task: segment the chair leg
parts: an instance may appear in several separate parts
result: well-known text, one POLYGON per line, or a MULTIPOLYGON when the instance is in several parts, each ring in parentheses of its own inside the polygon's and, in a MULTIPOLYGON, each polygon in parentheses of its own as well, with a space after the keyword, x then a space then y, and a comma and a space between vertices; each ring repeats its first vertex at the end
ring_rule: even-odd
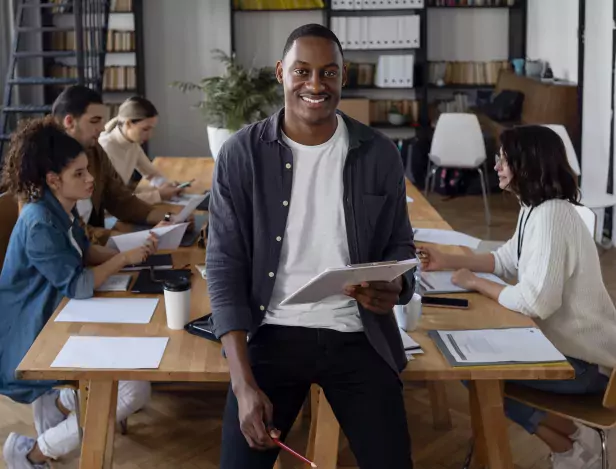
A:
POLYGON ((436 181, 436 172, 438 171, 439 167, 435 165, 434 165, 431 171, 431 191, 433 192, 435 191, 436 181))
POLYGON ((490 186, 488 174, 488 167, 487 160, 483 162, 484 172, 484 177, 488 194, 490 193, 490 186))
POLYGON ((602 465, 602 469, 608 469, 608 461, 607 444, 605 431, 601 429, 595 429, 598 433, 600 437, 601 443, 601 451, 602 465))
POLYGON ((75 411, 76 417, 78 424, 79 439, 80 443, 83 442, 83 432, 81 416, 80 400, 79 393, 77 389, 73 389, 72 391, 74 395, 75 401, 75 411))
POLYGON ((425 182, 424 191, 424 196, 427 197, 429 188, 430 180, 430 175, 432 167, 432 164, 430 160, 428 160, 428 164, 426 172, 425 182))
POLYGON ((489 227, 491 223, 491 216, 489 206, 488 198, 487 194, 486 185, 483 172, 481 168, 477 168, 478 174, 479 172, 482 190, 484 205, 486 223, 489 227))

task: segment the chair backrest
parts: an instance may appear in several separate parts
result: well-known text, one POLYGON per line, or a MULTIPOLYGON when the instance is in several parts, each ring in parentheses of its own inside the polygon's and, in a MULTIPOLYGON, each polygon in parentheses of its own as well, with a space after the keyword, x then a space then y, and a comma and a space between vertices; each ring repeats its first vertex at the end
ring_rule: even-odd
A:
POLYGON ((574 206, 577 212, 583 220, 591 235, 594 238, 596 226, 596 215, 590 208, 583 206, 574 206))
POLYGON ((607 408, 612 409, 616 408, 616 366, 612 371, 608 386, 604 395, 603 406, 607 408))
POLYGON ((2 268, 6 254, 10 237, 13 229, 17 221, 19 212, 18 204, 13 195, 6 193, 0 194, 0 270, 2 268))
POLYGON ((571 167, 576 175, 580 176, 581 172, 575 149, 574 148, 571 140, 567 131, 565 127, 560 125, 549 124, 551 125, 543 125, 548 128, 549 128, 555 132, 560 136, 563 141, 567 155, 567 159, 571 167))
POLYGON ((485 145, 479 122, 475 114, 463 113, 442 113, 438 119, 432 141, 430 157, 433 162, 440 167, 465 168, 478 168, 486 159, 485 145))

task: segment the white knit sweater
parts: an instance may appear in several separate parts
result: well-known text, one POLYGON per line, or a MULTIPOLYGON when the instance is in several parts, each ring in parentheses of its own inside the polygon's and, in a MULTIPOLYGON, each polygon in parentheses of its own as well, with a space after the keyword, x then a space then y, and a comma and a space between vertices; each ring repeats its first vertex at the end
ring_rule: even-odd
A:
POLYGON ((568 202, 560 200, 550 200, 536 207, 530 215, 523 231, 521 254, 518 266, 518 235, 521 221, 526 221, 530 208, 522 207, 514 237, 494 253, 495 261, 495 274, 504 277, 519 279, 517 285, 506 287, 499 296, 499 303, 507 308, 532 317, 551 342, 565 355, 602 366, 602 371, 609 373, 610 369, 616 367, 616 310, 603 282, 597 250, 592 236, 573 206, 568 202))

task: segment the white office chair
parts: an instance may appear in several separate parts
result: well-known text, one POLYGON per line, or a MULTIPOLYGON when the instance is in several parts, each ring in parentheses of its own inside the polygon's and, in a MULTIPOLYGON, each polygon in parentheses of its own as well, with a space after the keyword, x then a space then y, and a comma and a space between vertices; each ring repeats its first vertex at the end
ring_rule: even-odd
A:
MULTIPOLYGON (((588 193, 582 191, 580 204, 592 210, 598 210, 616 206, 616 195, 610 194, 600 189, 588 193)), ((575 150, 565 127, 561 125, 544 125, 556 132, 561 138, 565 146, 568 161, 575 174, 579 177, 581 175, 581 171, 575 150)), ((603 223, 595 224, 594 235, 597 242, 601 243, 603 223)))
POLYGON ((590 208, 583 206, 575 206, 575 208, 593 237, 595 233, 596 227, 596 215, 590 208))
POLYGON ((431 181, 432 185, 431 190, 434 191, 435 177, 436 171, 440 168, 473 169, 479 173, 483 197, 486 223, 490 226, 491 220, 487 194, 487 170, 485 145, 478 119, 474 114, 462 113, 442 113, 437 122, 431 146, 425 184, 425 192, 427 196, 431 181))

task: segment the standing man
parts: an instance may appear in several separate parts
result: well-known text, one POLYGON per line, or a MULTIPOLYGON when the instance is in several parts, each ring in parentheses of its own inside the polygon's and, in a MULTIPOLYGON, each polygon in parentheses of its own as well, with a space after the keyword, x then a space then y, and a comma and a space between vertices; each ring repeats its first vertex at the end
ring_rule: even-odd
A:
POLYGON ((317 303, 281 306, 280 301, 327 268, 350 264, 414 258, 415 252, 407 210, 404 173, 399 153, 390 139, 336 111, 346 76, 340 43, 330 29, 311 23, 295 30, 289 37, 275 72, 284 89, 285 107, 270 118, 240 130, 223 145, 217 162, 210 205, 210 226, 207 253, 207 275, 216 335, 222 339, 231 374, 231 386, 224 414, 221 469, 271 469, 278 455, 269 432, 286 436, 313 383, 321 385, 362 469, 412 469, 410 442, 399 373, 407 363, 392 309, 395 304, 409 302, 414 285, 412 272, 390 283, 374 282, 353 287, 317 303))
POLYGON ((78 141, 86 150, 89 163, 88 169, 95 181, 93 194, 90 200, 79 201, 77 208, 83 220, 88 226, 88 234, 96 244, 105 244, 110 232, 104 229, 105 210, 120 220, 131 223, 155 225, 163 221, 166 211, 162 206, 157 208, 138 199, 125 185, 113 166, 107 155, 98 143, 98 138, 104 127, 107 110, 99 93, 85 86, 75 85, 66 88, 56 99, 52 108, 52 113, 61 123, 69 135, 78 141))

